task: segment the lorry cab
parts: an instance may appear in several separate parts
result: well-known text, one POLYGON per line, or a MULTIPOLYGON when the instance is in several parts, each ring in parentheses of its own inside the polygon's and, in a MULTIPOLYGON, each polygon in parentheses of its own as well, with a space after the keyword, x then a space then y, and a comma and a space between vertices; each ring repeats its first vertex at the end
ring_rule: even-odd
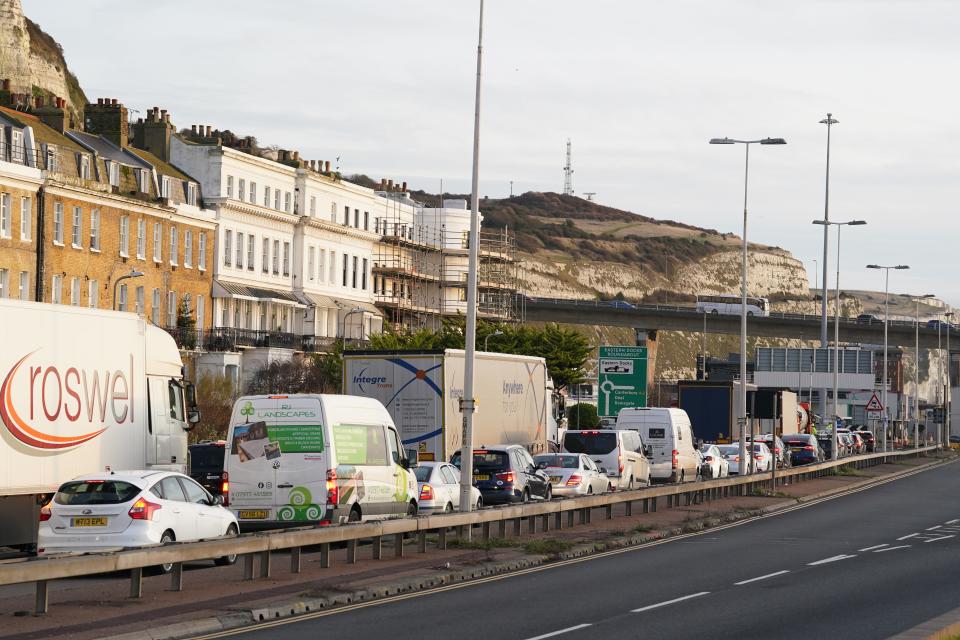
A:
POLYGON ((230 420, 225 453, 223 492, 225 504, 236 513, 242 529, 299 526, 312 523, 330 524, 417 513, 418 484, 412 469, 415 465, 415 452, 405 452, 391 416, 378 400, 353 396, 307 394, 243 396, 235 403, 230 420))
POLYGON ((187 473, 188 433, 201 418, 196 405, 194 386, 185 380, 183 368, 176 345, 167 333, 159 328, 146 325, 146 353, 145 366, 147 399, 148 397, 146 464, 151 468, 187 473))
POLYGON ((699 468, 699 461, 695 447, 690 420, 685 411, 674 408, 623 408, 617 416, 616 429, 629 429, 638 431, 644 443, 649 446, 651 454, 650 458, 651 476, 654 481, 669 482, 688 482, 697 480, 699 468))

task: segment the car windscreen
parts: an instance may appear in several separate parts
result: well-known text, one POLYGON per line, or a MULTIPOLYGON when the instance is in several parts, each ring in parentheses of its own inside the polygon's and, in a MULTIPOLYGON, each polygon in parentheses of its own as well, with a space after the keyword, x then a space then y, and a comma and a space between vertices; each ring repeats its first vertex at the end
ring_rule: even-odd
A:
POLYGON ((57 504, 66 505, 92 505, 119 504, 131 501, 141 492, 141 488, 128 482, 108 480, 90 480, 86 481, 71 481, 61 486, 55 496, 54 500, 57 504))
POLYGON ((430 478, 433 468, 428 466, 419 466, 414 469, 415 474, 417 482, 428 482, 430 478))
POLYGON ((582 453, 590 455, 603 455, 612 452, 617 446, 617 434, 613 432, 581 431, 568 431, 565 435, 563 448, 572 453, 582 453))
POLYGON ((579 468, 579 456, 573 455, 538 455, 533 458, 537 464, 544 463, 550 468, 558 468, 575 469, 579 468))
POLYGON ((219 446, 196 446, 190 448, 190 465, 191 471, 222 471, 224 464, 224 455, 225 447, 219 446))

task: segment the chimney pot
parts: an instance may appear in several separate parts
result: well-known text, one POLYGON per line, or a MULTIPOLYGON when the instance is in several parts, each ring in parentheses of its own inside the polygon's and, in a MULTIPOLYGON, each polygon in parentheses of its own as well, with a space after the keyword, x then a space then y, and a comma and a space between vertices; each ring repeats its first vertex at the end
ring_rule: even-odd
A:
POLYGON ((102 105, 103 104, 103 100, 102 98, 98 98, 98 102, 97 103, 98 105, 102 105))
POLYGON ((197 131, 197 126, 195 125, 191 125, 191 133, 194 135, 196 135, 197 131))
POLYGON ((325 170, 328 174, 329 173, 331 169, 331 165, 330 161, 325 161, 325 170))
POLYGON ((294 152, 293 150, 293 159, 295 160, 299 160, 299 152, 295 150, 294 152))
POLYGON ((206 128, 206 137, 210 137, 212 132, 211 129, 213 128, 209 125, 207 125, 206 128))
POLYGON ((5 78, 2 82, 2 88, 5 92, 10 90, 10 82, 9 78, 5 78))
POLYGON ((407 190, 407 183, 405 180, 402 184, 402 188, 401 191, 406 192, 407 190))
POLYGON ((164 122, 165 122, 169 124, 170 122, 170 115, 169 113, 164 116, 164 122))
POLYGON ((144 119, 142 118, 138 118, 137 120, 137 124, 142 124, 144 123, 144 119))
POLYGON ((112 98, 111 101, 111 105, 115 106, 118 104, 118 100, 116 98, 112 98))
POLYGON ((44 104, 44 98, 41 96, 36 96, 35 99, 35 107, 38 108, 42 108, 44 104))

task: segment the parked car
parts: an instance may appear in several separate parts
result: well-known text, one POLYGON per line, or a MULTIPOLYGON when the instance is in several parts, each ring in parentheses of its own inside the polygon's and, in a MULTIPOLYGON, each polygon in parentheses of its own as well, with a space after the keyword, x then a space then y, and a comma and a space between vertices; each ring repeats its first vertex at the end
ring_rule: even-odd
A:
MULTIPOLYGON (((439 512, 448 513, 460 509, 460 471, 454 465, 444 462, 426 461, 418 463, 414 470, 419 489, 418 512, 427 514, 439 512)), ((476 509, 483 508, 483 499, 479 489, 472 485, 472 502, 476 509)))
POLYGON ((822 449, 816 436, 809 434, 789 434, 783 436, 782 440, 790 455, 792 465, 796 466, 808 464, 815 464, 824 461, 824 454, 822 449))
POLYGON ((860 324, 871 324, 875 322, 881 322, 881 320, 874 315, 865 313, 857 316, 856 322, 860 324))
POLYGON ((736 475, 740 473, 741 462, 739 453, 739 445, 727 444, 722 445, 717 445, 717 448, 728 464, 728 475, 736 475))
POLYGON ((941 328, 945 330, 949 330, 953 328, 953 326, 951 323, 938 319, 931 319, 925 324, 929 328, 941 328))
MULTIPOLYGON (((62 484, 52 500, 41 509, 38 552, 46 554, 65 552, 84 552, 123 547, 135 547, 236 535, 238 530, 237 518, 222 506, 221 496, 212 496, 194 480, 183 474, 159 471, 125 471, 88 474, 62 484)), ((219 566, 235 563, 236 556, 225 556, 214 560, 219 566)), ((167 573, 173 567, 169 564, 158 568, 167 573)))
POLYGON ((189 475, 209 492, 213 495, 221 494, 224 467, 225 441, 208 441, 189 445, 189 475))
POLYGON ((613 479, 609 478, 605 468, 600 467, 588 455, 582 454, 562 453, 558 454, 541 454, 533 457, 538 467, 548 475, 553 486, 553 493, 557 496, 574 496, 604 493, 613 490, 613 479))
POLYGON ((778 468, 787 468, 791 466, 791 457, 780 437, 776 437, 775 442, 773 434, 758 434, 755 438, 755 442, 762 442, 772 449, 773 453, 776 458, 778 468))
MULTIPOLYGON (((747 451, 752 455, 754 463, 753 465, 754 471, 758 473, 763 472, 772 471, 773 455, 769 448, 766 444, 760 442, 748 443, 747 444, 747 451)), ((739 443, 735 442, 731 444, 739 446, 739 443)))
POLYGON ((561 450, 566 453, 587 454, 598 466, 606 469, 606 474, 613 486, 614 490, 632 489, 641 486, 649 486, 652 481, 651 465, 645 453, 645 448, 639 432, 632 430, 605 429, 601 430, 569 430, 565 432, 561 450))
MULTIPOLYGON (((473 450, 473 485, 478 488, 486 505, 510 503, 525 503, 533 499, 551 500, 553 494, 552 485, 548 476, 543 470, 537 468, 529 452, 522 445, 493 445, 473 450)), ((459 468, 460 452, 456 452, 450 461, 459 468)))
POLYGON ((730 473, 728 460, 724 456, 718 446, 713 443, 708 445, 703 445, 699 450, 703 460, 701 467, 701 477, 706 480, 727 477, 730 473))
POLYGON ((861 435, 857 432, 851 432, 848 434, 853 441, 855 454, 863 454, 867 452, 867 447, 866 442, 861 435))
POLYGON ((614 308, 625 309, 636 309, 636 306, 630 303, 623 300, 611 300, 607 301, 603 301, 605 305, 610 306, 614 308))
POLYGON ((841 453, 841 457, 855 455, 856 453, 856 444, 849 432, 843 429, 839 429, 837 432, 838 442, 842 444, 841 453))
POLYGON ((621 430, 634 430, 639 432, 644 444, 650 447, 651 476, 654 481, 677 482, 688 482, 695 481, 699 474, 699 461, 697 457, 690 419, 686 412, 677 408, 624 408, 618 413, 616 429, 621 430))

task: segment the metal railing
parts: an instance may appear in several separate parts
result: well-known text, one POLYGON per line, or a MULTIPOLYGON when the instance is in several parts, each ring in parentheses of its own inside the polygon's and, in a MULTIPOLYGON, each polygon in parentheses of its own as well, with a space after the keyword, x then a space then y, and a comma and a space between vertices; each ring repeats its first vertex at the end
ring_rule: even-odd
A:
POLYGON ((472 536, 475 527, 483 539, 491 538, 496 524, 496 537, 506 537, 507 524, 511 524, 515 536, 521 535, 525 519, 529 533, 567 526, 590 523, 594 510, 603 509, 605 519, 613 519, 615 506, 623 505, 625 516, 632 516, 637 505, 645 513, 658 511, 661 497, 666 499, 666 508, 694 504, 732 496, 744 496, 761 489, 776 489, 776 483, 787 484, 832 474, 834 468, 849 466, 860 468, 885 463, 888 459, 919 455, 936 450, 937 445, 906 450, 868 454, 799 467, 730 478, 659 486, 642 489, 523 505, 489 508, 474 512, 412 517, 328 527, 311 526, 192 542, 177 542, 155 547, 93 553, 77 556, 32 558, 0 564, 0 585, 36 583, 36 613, 46 613, 49 607, 48 582, 52 580, 130 570, 130 596, 142 597, 143 568, 173 563, 172 589, 182 591, 183 563, 234 555, 243 556, 243 579, 254 580, 254 560, 259 557, 259 577, 270 577, 272 551, 290 550, 291 573, 300 573, 302 547, 320 545, 320 567, 330 568, 332 543, 347 542, 347 563, 355 563, 359 540, 369 540, 374 560, 382 558, 382 537, 394 536, 394 555, 404 555, 404 535, 416 535, 418 553, 427 552, 428 534, 436 535, 436 549, 446 549, 448 533, 453 530, 472 536))

